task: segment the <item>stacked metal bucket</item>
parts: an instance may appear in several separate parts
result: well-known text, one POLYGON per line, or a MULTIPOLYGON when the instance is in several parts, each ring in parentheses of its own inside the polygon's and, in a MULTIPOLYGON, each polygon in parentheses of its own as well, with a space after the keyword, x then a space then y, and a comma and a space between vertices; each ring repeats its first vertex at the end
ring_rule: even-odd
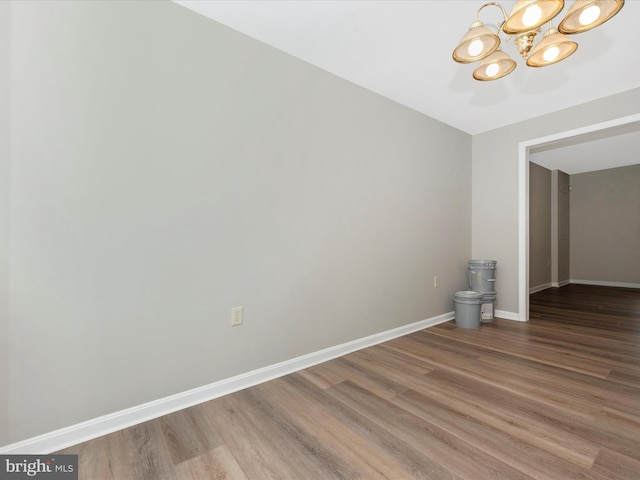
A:
POLYGON ((495 283, 496 281, 496 269, 497 261, 493 260, 471 260, 469 263, 469 285, 471 290, 482 294, 481 313, 481 323, 488 323, 493 322, 495 309, 496 297, 495 283))
POLYGON ((495 283, 496 279, 496 269, 497 261, 493 260, 471 260, 469 263, 469 290, 458 292, 454 295, 455 315, 455 320, 457 325, 464 328, 479 328, 482 323, 488 323, 493 322, 495 309, 496 297, 495 283))

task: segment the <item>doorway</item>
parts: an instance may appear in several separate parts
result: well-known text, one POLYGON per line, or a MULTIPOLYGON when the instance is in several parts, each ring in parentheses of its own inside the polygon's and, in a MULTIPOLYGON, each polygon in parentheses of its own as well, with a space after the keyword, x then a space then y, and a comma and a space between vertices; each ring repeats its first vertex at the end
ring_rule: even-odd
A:
POLYGON ((518 272, 519 320, 528 322, 529 316, 529 153, 532 148, 545 146, 551 147, 572 138, 588 135, 606 135, 607 131, 621 126, 640 122, 640 114, 632 115, 572 130, 525 141, 519 144, 519 185, 518 236, 518 272))

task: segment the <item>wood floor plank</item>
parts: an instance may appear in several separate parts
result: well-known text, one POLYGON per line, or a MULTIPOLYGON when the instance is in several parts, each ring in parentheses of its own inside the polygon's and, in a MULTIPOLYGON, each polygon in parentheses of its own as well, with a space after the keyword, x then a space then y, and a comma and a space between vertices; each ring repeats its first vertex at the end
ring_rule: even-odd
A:
POLYGON ((305 369, 297 373, 321 388, 327 388, 346 380, 348 376, 341 367, 340 367, 334 362, 324 362, 324 363, 305 369))
POLYGON ((428 473, 424 478, 443 478, 441 472, 450 472, 463 479, 474 480, 478 478, 486 478, 518 480, 529 480, 533 478, 492 457, 485 455, 465 441, 455 437, 394 404, 348 381, 331 388, 331 394, 344 403, 358 406, 358 411, 380 428, 384 429, 390 437, 397 438, 398 444, 403 446, 403 453, 420 468, 419 472, 428 473))
MULTIPOLYGON (((456 335, 457 340, 471 344, 480 345, 491 350, 553 366, 591 375, 600 378, 606 378, 610 372, 610 367, 588 357, 576 357, 573 351, 559 346, 552 346, 540 343, 536 345, 530 337, 521 340, 511 337, 508 342, 506 336, 497 334, 489 328, 496 329, 494 325, 486 327, 483 332, 474 337, 467 337, 461 340, 456 335)), ((452 333, 435 329, 429 332, 430 335, 441 335, 452 339, 452 333)), ((422 340, 428 342, 428 337, 422 340)))
POLYGON ((618 383, 638 388, 640 388, 640 369, 635 368, 621 367, 615 367, 611 372, 607 378, 607 380, 618 383))
MULTIPOLYGON (((341 399, 337 398, 335 389, 345 385, 352 385, 356 388, 368 391, 348 380, 323 392, 315 400, 319 402, 342 422, 346 424, 362 438, 375 448, 374 455, 367 455, 367 460, 387 478, 396 478, 452 480, 464 480, 454 473, 441 467, 439 463, 416 450, 416 448, 423 448, 421 444, 412 443, 408 444, 402 441, 374 420, 363 414, 360 404, 345 402, 341 399)), ((297 388, 315 395, 313 391, 309 391, 306 384, 297 381, 297 388)), ((294 376, 291 381, 296 381, 294 376)))
POLYGON ((319 392, 299 374, 285 376, 281 381, 265 384, 263 390, 267 390, 270 397, 282 404, 293 420, 311 432, 338 457, 342 458, 352 469, 348 478, 382 479, 387 478, 412 478, 410 468, 392 452, 386 450, 384 441, 375 439, 370 428, 351 407, 338 402, 327 392, 319 392))
POLYGON ((605 407, 597 418, 592 430, 592 435, 597 435, 600 443, 605 447, 636 459, 640 461, 640 416, 630 414, 617 410, 611 408, 605 407))
POLYGON ((527 441, 510 434, 507 429, 501 431, 496 424, 490 425, 481 421, 473 410, 457 411, 451 409, 448 401, 435 398, 430 395, 410 390, 393 400, 395 404, 456 437, 464 440, 486 455, 491 456, 538 480, 568 480, 581 479, 602 480, 610 478, 597 473, 592 473, 589 469, 558 455, 554 452, 536 447, 527 441))
MULTIPOLYGON (((634 386, 611 381, 609 376, 605 379, 597 378, 572 371, 533 362, 513 363, 512 364, 512 373, 522 378, 528 378, 535 379, 535 384, 539 389, 541 394, 546 391, 555 390, 556 394, 565 392, 580 401, 586 408, 592 408, 595 412, 601 406, 606 405, 623 410, 640 414, 640 402, 636 400, 640 397, 640 389, 634 386)), ((491 356, 484 356, 479 359, 479 365, 491 365, 499 368, 502 362, 491 356)))
POLYGON ((393 348, 398 348, 410 352, 418 352, 422 356, 428 355, 430 361, 437 365, 440 370, 454 372, 471 378, 480 379, 493 387, 521 395, 526 398, 536 398, 540 401, 544 402, 551 408, 560 408, 568 415, 579 415, 585 421, 591 421, 600 410, 601 405, 594 405, 587 399, 570 391, 562 390, 560 385, 549 386, 539 380, 541 373, 535 370, 530 371, 528 376, 523 376, 524 371, 521 369, 514 374, 512 365, 507 362, 501 366, 497 366, 482 362, 480 358, 476 358, 471 361, 447 361, 447 357, 437 353, 438 348, 437 344, 430 344, 428 349, 419 345, 424 342, 424 337, 412 337, 393 342, 393 348))
POLYGON ((406 389, 406 385, 397 380, 386 375, 377 368, 373 367, 365 362, 360 362, 353 354, 334 360, 334 363, 344 370, 348 381, 354 382, 370 390, 383 397, 389 398, 406 389))
POLYGON ((177 476, 182 479, 197 480, 251 480, 244 472, 229 450, 224 444, 211 450, 194 457, 176 466, 177 476))
POLYGON ((321 480, 327 478, 341 478, 340 475, 330 475, 325 468, 348 471, 348 467, 341 464, 324 449, 318 446, 313 436, 297 428, 288 421, 277 408, 268 402, 260 393, 258 387, 238 392, 231 398, 224 398, 206 405, 207 410, 217 429, 221 431, 227 445, 250 479, 266 478, 273 479, 305 478, 321 480))
POLYGON ((127 455, 127 462, 130 466, 131 478, 143 480, 180 480, 177 476, 167 448, 164 442, 159 420, 155 419, 129 428, 125 431, 127 455))
POLYGON ((607 476, 609 478, 614 478, 617 480, 636 480, 640 479, 640 460, 635 459, 603 447, 594 465, 593 470, 607 476))
POLYGON ((539 402, 530 401, 525 404, 520 397, 488 386, 482 382, 449 372, 432 372, 424 377, 425 382, 416 392, 433 401, 446 405, 452 411, 465 416, 471 416, 478 421, 507 434, 510 439, 517 439, 586 468, 590 468, 599 452, 599 445, 584 439, 573 433, 563 423, 551 422, 546 411, 539 402))
POLYGON ((531 294, 531 322, 516 322, 499 319, 476 330, 459 328, 453 321, 410 334, 218 399, 65 449, 62 453, 79 455, 79 480, 181 480, 204 479, 258 480, 265 479, 424 480, 640 480, 640 289, 571 285, 531 294))
POLYGON ((428 364, 413 357, 408 356, 396 351, 388 349, 383 345, 378 345, 355 352, 346 357, 364 364, 371 365, 372 370, 379 371, 385 375, 402 383, 407 381, 411 381, 412 378, 419 377, 433 370, 433 367, 428 364))
POLYGON ((62 454, 78 454, 78 462, 79 477, 85 479, 117 480, 121 479, 134 478, 131 469, 127 438, 129 434, 128 429, 106 435, 58 452, 62 454))
POLYGON ((181 463, 224 444, 223 440, 202 408, 192 407, 162 417, 158 419, 170 455, 174 464, 181 463))

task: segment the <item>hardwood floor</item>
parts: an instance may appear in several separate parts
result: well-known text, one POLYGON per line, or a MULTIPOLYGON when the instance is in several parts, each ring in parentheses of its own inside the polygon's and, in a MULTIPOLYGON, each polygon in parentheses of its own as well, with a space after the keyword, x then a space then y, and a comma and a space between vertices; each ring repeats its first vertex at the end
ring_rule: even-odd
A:
POLYGON ((531 322, 523 323, 498 319, 476 331, 459 328, 450 322, 381 344, 311 368, 58 452, 79 454, 79 478, 88 480, 169 479, 378 479, 487 480, 640 479, 640 290, 573 285, 551 289, 531 295, 531 322))

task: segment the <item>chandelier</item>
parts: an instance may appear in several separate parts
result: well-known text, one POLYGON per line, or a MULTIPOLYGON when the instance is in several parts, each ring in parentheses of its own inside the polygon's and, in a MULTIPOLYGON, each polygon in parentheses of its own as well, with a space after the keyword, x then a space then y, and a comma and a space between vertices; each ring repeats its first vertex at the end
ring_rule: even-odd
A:
POLYGON ((556 29, 551 24, 551 20, 559 14, 564 7, 564 0, 518 0, 508 17, 503 6, 497 2, 486 3, 479 8, 474 21, 453 52, 453 59, 460 63, 481 62, 472 74, 476 80, 487 81, 499 79, 511 73, 516 67, 516 62, 502 51, 499 33, 504 33, 507 42, 512 37, 519 53, 530 67, 542 67, 556 63, 568 57, 576 51, 578 45, 569 35, 584 32, 602 24, 618 13, 624 4, 624 0, 575 0, 556 29), (478 19, 480 11, 489 6, 499 7, 502 13, 503 20, 498 24, 496 34, 478 19), (549 22, 548 27, 537 44, 533 46, 535 39, 541 31, 541 26, 549 22))

